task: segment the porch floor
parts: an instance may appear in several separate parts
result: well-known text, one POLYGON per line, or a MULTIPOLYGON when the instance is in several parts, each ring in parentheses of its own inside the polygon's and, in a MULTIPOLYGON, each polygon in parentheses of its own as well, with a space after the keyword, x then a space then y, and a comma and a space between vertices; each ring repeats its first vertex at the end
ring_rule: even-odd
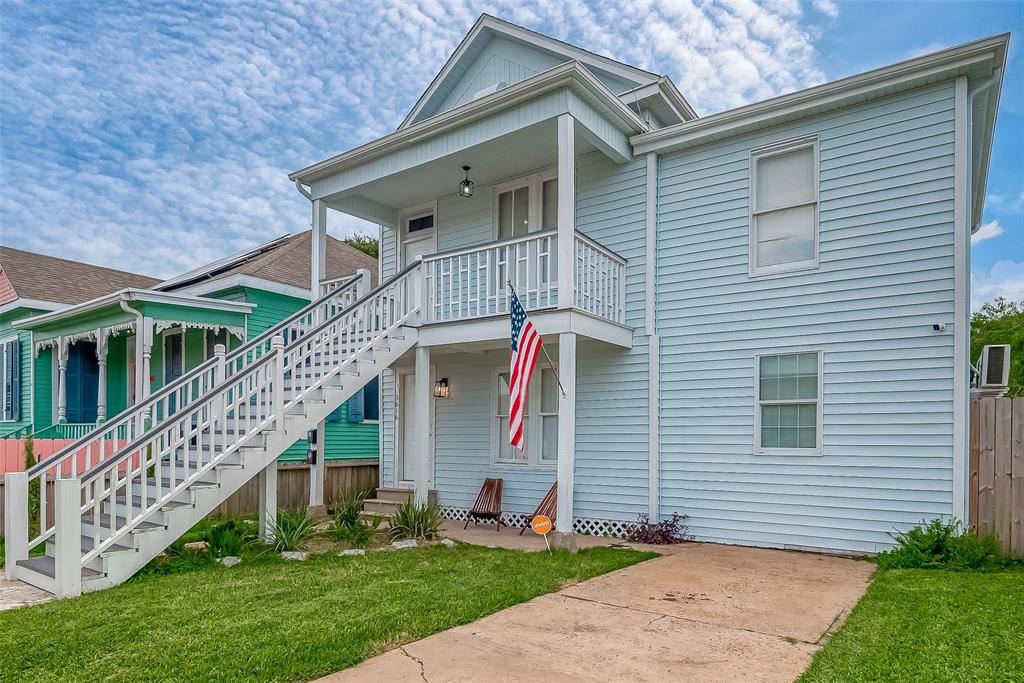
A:
MULTIPOLYGON (((482 523, 476 526, 472 523, 464 530, 464 521, 447 520, 442 524, 444 535, 456 541, 487 547, 529 551, 545 551, 545 543, 543 538, 528 529, 520 536, 521 527, 502 527, 500 532, 495 531, 495 525, 490 523, 482 523)), ((655 548, 636 544, 630 544, 622 539, 593 536, 577 535, 577 545, 580 549, 594 547, 618 545, 645 550, 653 549, 664 553, 664 547, 655 548)))

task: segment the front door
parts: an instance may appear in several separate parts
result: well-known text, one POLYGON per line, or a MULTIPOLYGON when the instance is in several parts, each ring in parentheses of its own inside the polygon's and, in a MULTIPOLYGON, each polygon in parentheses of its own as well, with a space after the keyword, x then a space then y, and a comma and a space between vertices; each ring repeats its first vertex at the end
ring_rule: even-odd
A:
POLYGON ((98 363, 96 351, 97 347, 95 342, 79 341, 69 346, 66 374, 66 421, 70 423, 95 423, 97 419, 98 389, 98 363))
POLYGON ((408 372, 400 375, 400 409, 399 420, 401 433, 397 455, 396 473, 399 486, 411 486, 415 480, 415 469, 412 455, 415 451, 415 373, 408 372))
POLYGON ((426 256, 436 252, 436 232, 433 213, 424 213, 426 214, 415 215, 404 220, 402 239, 402 267, 407 266, 412 263, 420 256, 426 256))

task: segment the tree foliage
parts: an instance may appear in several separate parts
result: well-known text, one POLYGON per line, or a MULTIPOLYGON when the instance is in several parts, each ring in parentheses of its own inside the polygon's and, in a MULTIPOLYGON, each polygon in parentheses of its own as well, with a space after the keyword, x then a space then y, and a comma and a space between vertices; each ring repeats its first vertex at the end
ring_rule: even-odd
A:
POLYGON ((994 301, 983 304, 971 317, 971 362, 975 363, 980 356, 982 347, 986 345, 1009 344, 1011 348, 1011 361, 1009 377, 1010 390, 1007 395, 1012 396, 1024 395, 1024 301, 1010 301, 998 296, 994 301))
POLYGON ((376 259, 379 258, 379 243, 377 238, 367 234, 357 233, 343 240, 345 243, 362 252, 376 259))

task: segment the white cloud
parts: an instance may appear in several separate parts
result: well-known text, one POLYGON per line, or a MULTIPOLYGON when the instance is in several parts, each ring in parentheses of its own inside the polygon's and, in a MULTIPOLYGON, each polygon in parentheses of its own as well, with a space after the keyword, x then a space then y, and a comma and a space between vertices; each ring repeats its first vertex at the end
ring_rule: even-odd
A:
POLYGON ((1012 300, 1024 300, 1024 262, 1009 260, 1001 260, 994 263, 988 273, 980 272, 972 275, 971 294, 972 310, 977 310, 984 302, 989 302, 1000 296, 1012 300))
POLYGON ((972 234, 971 239, 973 245, 985 240, 998 237, 1005 233, 1004 229, 996 219, 982 225, 976 232, 972 234))
POLYGON ((1024 190, 1022 190, 1015 195, 1011 194, 988 194, 986 197, 986 209, 990 211, 1002 214, 1017 214, 1024 213, 1024 190))
MULTIPOLYGON (((821 82, 824 77, 798 0, 774 0, 757 5, 750 0, 617 0, 591 5, 550 0, 453 3, 382 0, 372 3, 281 3, 268 0, 182 8, 155 3, 82 5, 8 0, 0 27, 4 58, 0 63, 0 117, 5 122, 0 147, 0 240, 7 244, 157 275, 169 275, 280 234, 309 226, 308 204, 287 180, 286 173, 393 130, 482 10, 626 62, 671 76, 699 112, 717 111, 821 82)), ((368 228, 355 218, 331 216, 334 234, 368 228)))
POLYGON ((834 19, 838 16, 839 10, 838 5, 832 0, 813 0, 812 5, 816 10, 834 19))

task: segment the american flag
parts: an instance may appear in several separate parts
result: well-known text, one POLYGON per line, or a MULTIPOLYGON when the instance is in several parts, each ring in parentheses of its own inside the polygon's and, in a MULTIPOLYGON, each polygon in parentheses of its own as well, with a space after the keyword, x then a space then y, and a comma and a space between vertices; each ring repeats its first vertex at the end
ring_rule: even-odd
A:
POLYGON ((524 451, 524 421, 528 386, 542 345, 542 340, 529 320, 514 290, 511 293, 510 311, 511 329, 510 411, 509 415, 510 443, 514 447, 524 451))

